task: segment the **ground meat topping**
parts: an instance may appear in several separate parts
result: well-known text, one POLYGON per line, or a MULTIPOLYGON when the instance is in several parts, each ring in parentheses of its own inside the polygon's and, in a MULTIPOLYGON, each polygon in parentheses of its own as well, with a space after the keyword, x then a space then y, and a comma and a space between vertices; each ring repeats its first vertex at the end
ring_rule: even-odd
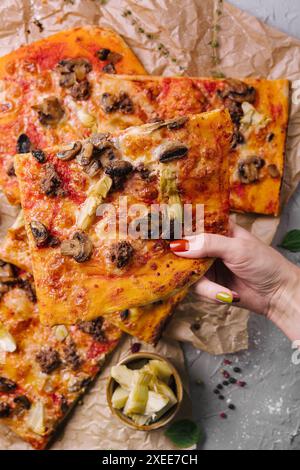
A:
POLYGON ((52 96, 44 99, 41 104, 33 107, 37 112, 39 120, 41 124, 48 126, 54 126, 61 120, 64 115, 64 110, 60 102, 57 98, 52 96))
POLYGON ((54 165, 50 163, 48 163, 44 168, 44 176, 41 181, 40 187, 42 192, 48 196, 63 196, 64 192, 61 187, 62 186, 62 182, 60 178, 55 169, 54 165))
POLYGON ((119 96, 116 96, 109 93, 104 93, 101 98, 101 106, 105 113, 108 114, 118 111, 124 114, 132 114, 134 111, 134 107, 133 102, 129 95, 124 92, 120 92, 119 96))
POLYGON ((133 171, 133 167, 131 163, 125 160, 114 160, 106 166, 105 171, 105 173, 112 177, 116 176, 119 177, 124 177, 128 175, 133 171))
POLYGON ((11 412, 11 408, 9 404, 4 402, 0 402, 0 418, 5 418, 9 417, 11 412))
POLYGON ((17 384, 13 381, 4 377, 0 377, 0 392, 3 393, 10 393, 14 391, 17 387, 17 384))
POLYGON ((100 317, 94 320, 80 323, 78 327, 82 331, 92 336, 94 340, 100 342, 104 342, 105 340, 105 334, 102 329, 104 321, 102 317, 100 317))
POLYGON ((105 173, 109 175, 113 179, 112 191, 122 190, 125 182, 127 178, 133 171, 133 167, 131 163, 124 160, 113 160, 109 162, 105 168, 105 173))
POLYGON ((81 360, 77 352, 77 350, 76 345, 73 340, 69 340, 67 345, 65 346, 63 351, 64 353, 64 359, 67 365, 71 367, 73 370, 77 370, 80 366, 81 364, 81 360))
POLYGON ((36 361, 38 362, 43 373, 48 374, 52 373, 54 371, 60 367, 61 363, 60 355, 59 355, 58 351, 57 351, 50 347, 51 348, 43 348, 36 356, 36 361))
POLYGON ((118 243, 116 243, 112 245, 110 253, 110 258, 111 262, 115 264, 118 269, 121 269, 128 265, 131 260, 133 256, 134 250, 130 242, 126 241, 121 241, 118 243))
POLYGON ((25 280, 20 280, 20 284, 19 284, 22 289, 24 289, 28 298, 32 303, 36 303, 37 302, 37 298, 35 288, 33 284, 27 279, 25 280))
POLYGON ((85 80, 78 83, 76 83, 72 86, 71 91, 71 95, 75 100, 80 101, 84 101, 89 99, 91 95, 91 87, 90 83, 86 80, 85 80))

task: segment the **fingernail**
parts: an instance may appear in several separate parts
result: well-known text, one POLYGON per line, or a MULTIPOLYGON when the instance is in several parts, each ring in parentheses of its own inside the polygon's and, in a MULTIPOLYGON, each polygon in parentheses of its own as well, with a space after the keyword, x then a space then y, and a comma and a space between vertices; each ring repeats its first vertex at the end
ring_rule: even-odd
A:
POLYGON ((233 298, 232 302, 235 303, 239 303, 241 301, 240 297, 237 293, 233 292, 232 295, 233 293, 233 298))
POLYGON ((216 299, 220 302, 229 304, 233 303, 233 294, 225 292, 221 292, 216 295, 216 299))
POLYGON ((170 249, 174 252, 179 252, 177 253, 189 251, 189 244, 188 240, 175 240, 170 243, 170 249))

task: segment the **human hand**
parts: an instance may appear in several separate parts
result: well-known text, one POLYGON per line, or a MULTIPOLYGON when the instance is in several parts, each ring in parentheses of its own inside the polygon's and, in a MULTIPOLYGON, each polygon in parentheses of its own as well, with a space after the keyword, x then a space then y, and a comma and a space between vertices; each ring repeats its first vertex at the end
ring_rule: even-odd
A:
POLYGON ((198 295, 206 299, 241 306, 257 313, 264 314, 286 333, 292 340, 300 338, 300 270, 272 248, 266 245, 241 227, 232 224, 229 237, 211 234, 206 234, 196 237, 189 237, 185 240, 171 242, 171 249, 176 255, 188 258, 199 258, 214 257, 218 259, 205 277, 196 284, 195 289, 198 295))

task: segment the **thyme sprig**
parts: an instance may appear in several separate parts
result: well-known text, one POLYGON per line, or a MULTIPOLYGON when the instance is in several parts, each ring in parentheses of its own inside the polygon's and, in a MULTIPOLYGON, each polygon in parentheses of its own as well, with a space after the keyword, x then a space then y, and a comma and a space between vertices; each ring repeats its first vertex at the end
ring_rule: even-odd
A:
POLYGON ((172 54, 167 46, 161 42, 159 35, 150 32, 146 30, 137 18, 135 17, 130 9, 125 9, 122 14, 123 17, 127 19, 139 34, 145 37, 149 40, 152 41, 160 55, 162 57, 168 58, 173 64, 176 64, 178 69, 181 74, 186 72, 186 68, 179 64, 179 60, 174 56, 172 54))

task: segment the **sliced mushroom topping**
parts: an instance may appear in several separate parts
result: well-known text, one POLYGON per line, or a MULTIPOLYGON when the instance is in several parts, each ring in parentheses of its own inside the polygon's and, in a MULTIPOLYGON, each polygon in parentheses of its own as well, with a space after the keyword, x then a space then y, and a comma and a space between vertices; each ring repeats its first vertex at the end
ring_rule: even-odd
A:
POLYGON ((251 156, 244 160, 239 163, 238 170, 238 175, 241 182, 245 184, 248 184, 256 182, 259 180, 259 172, 261 168, 265 165, 265 161, 261 158, 256 156, 251 156))
POLYGON ((33 108, 38 112, 39 121, 44 125, 54 126, 61 120, 64 115, 64 110, 60 102, 57 98, 52 96, 44 99, 42 103, 33 108))
POLYGON ((85 172, 90 178, 94 178, 95 176, 99 175, 102 169, 102 165, 100 160, 96 160, 95 158, 89 165, 83 167, 83 168, 85 172))
POLYGON ((14 162, 11 162, 7 170, 7 175, 10 177, 15 177, 16 175, 15 171, 14 162))
POLYGON ((0 392, 3 393, 10 393, 16 390, 17 386, 17 384, 13 381, 4 377, 0 377, 0 392))
POLYGON ((19 407, 23 409, 28 410, 31 408, 31 401, 24 395, 20 395, 14 398, 14 403, 19 407))
POLYGON ((187 156, 189 150, 187 146, 178 142, 172 142, 171 140, 171 142, 164 144, 157 149, 158 160, 162 163, 167 163, 171 161, 183 158, 187 156))
POLYGON ((87 141, 83 144, 80 154, 77 157, 77 161, 81 166, 85 166, 89 165, 93 158, 94 154, 94 146, 91 142, 87 141))
POLYGON ((111 74, 116 74, 116 70, 114 64, 110 63, 108 63, 108 64, 104 66, 102 70, 104 73, 111 74))
POLYGON ((107 165, 105 169, 105 173, 109 175, 111 177, 125 177, 130 174, 133 170, 133 167, 131 163, 125 160, 114 160, 107 165))
POLYGON ((170 130, 177 130, 183 128, 188 121, 190 119, 187 117, 184 117, 170 121, 167 122, 167 128, 170 130))
POLYGON ((100 61, 105 61, 107 60, 108 56, 110 53, 111 52, 110 49, 106 48, 103 48, 99 50, 96 53, 96 57, 98 57, 100 61))
POLYGON ((0 418, 6 418, 10 416, 12 410, 9 404, 5 402, 0 402, 0 418))
POLYGON ((256 91, 254 87, 249 86, 245 83, 239 80, 233 79, 229 79, 225 81, 225 86, 223 91, 219 92, 219 95, 223 98, 228 98, 231 100, 241 104, 241 103, 246 101, 250 103, 254 103, 256 96, 256 91))
POLYGON ((40 247, 44 245, 48 242, 50 238, 50 234, 48 230, 45 226, 45 225, 40 222, 36 221, 32 221, 29 225, 36 244, 39 248, 40 247))
POLYGON ((98 317, 97 319, 91 321, 83 322, 78 325, 78 328, 85 333, 91 335, 95 341, 102 342, 106 340, 104 331, 102 330, 103 324, 104 321, 102 317, 98 317))
POLYGON ((280 172, 278 168, 275 164, 270 164, 272 165, 268 165, 267 169, 270 176, 275 179, 280 177, 281 176, 280 172))
POLYGON ((120 242, 112 245, 110 252, 110 261, 115 264, 115 266, 119 269, 121 269, 128 265, 132 258, 134 253, 134 250, 130 242, 126 241, 120 241, 120 242))
POLYGON ((36 360, 40 366, 42 372, 46 374, 50 374, 51 373, 60 367, 61 363, 60 355, 59 355, 58 351, 54 350, 54 349, 50 347, 48 348, 43 348, 36 356, 36 360))
POLYGON ((112 161, 116 159, 116 149, 115 149, 112 147, 108 148, 104 149, 105 150, 101 153, 100 160, 103 167, 107 167, 112 161))
POLYGON ((86 80, 74 84, 71 89, 71 95, 75 100, 80 101, 84 101, 89 99, 91 95, 91 87, 90 83, 86 80))
POLYGON ((67 147, 65 148, 61 151, 57 153, 57 157, 61 160, 64 161, 68 161, 76 157, 81 150, 82 146, 81 142, 79 141, 78 141, 71 144, 67 147))
POLYGON ((18 138, 16 148, 17 153, 29 153, 31 148, 31 142, 29 138, 26 134, 20 134, 20 135, 18 138))
POLYGON ((31 152, 33 156, 38 162, 42 164, 46 162, 47 158, 45 153, 43 151, 39 149, 34 149, 36 150, 32 150, 31 152))
POLYGON ((93 250, 93 245, 91 241, 87 235, 81 231, 77 231, 73 236, 71 240, 67 240, 62 242, 61 247, 61 254, 64 256, 73 257, 76 262, 81 263, 88 261, 91 257, 93 250))
POLYGON ((97 148, 98 149, 103 149, 103 145, 105 145, 109 144, 109 140, 110 134, 106 133, 95 133, 89 138, 89 142, 93 144, 93 146, 97 148))
POLYGON ((41 179, 41 184, 40 186, 43 193, 48 196, 62 196, 65 194, 64 193, 61 187, 62 186, 62 182, 59 176, 56 171, 54 166, 52 163, 48 163, 44 168, 44 176, 42 180, 41 179))
POLYGON ((67 344, 64 348, 63 350, 64 354, 64 359, 67 365, 69 365, 73 370, 77 370, 80 366, 81 364, 81 360, 79 355, 77 351, 76 345, 73 340, 69 340, 67 344))

